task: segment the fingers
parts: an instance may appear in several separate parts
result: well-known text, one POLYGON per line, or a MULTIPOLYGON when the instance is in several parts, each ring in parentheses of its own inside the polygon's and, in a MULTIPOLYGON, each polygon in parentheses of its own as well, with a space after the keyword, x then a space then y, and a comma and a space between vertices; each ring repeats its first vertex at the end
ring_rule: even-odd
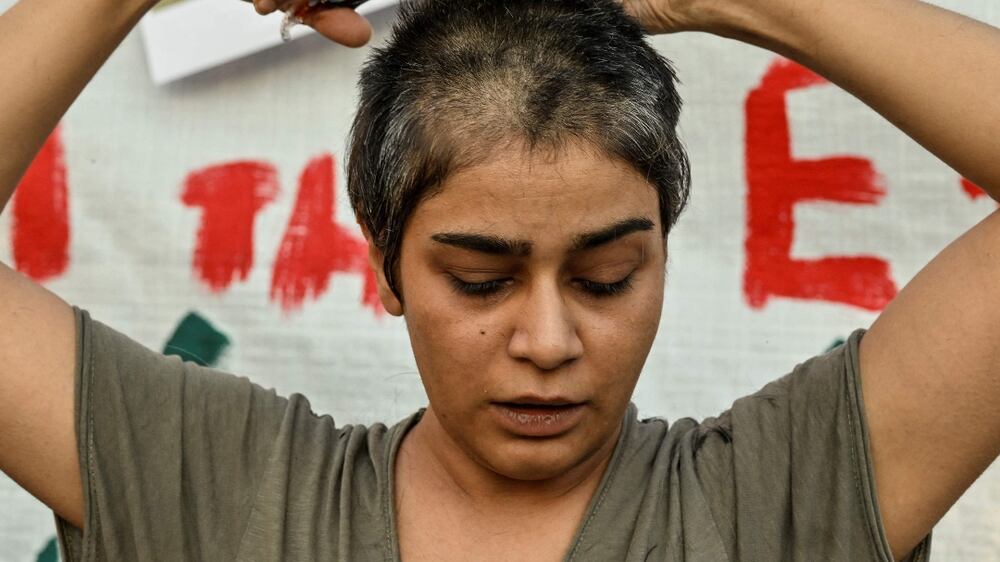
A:
MULTIPOLYGON (((367 20, 352 9, 346 8, 323 9, 304 9, 302 15, 303 21, 322 35, 335 42, 350 47, 361 47, 368 42, 372 34, 372 29, 370 24, 367 20)), ((297 6, 304 8, 305 2, 298 0, 253 0, 255 10, 262 15, 270 14, 280 9, 287 10, 294 10, 297 6)))
POLYGON ((271 13, 279 9, 275 0, 255 0, 253 1, 256 12, 261 15, 266 15, 271 13))
POLYGON ((681 13, 692 4, 692 0, 621 0, 624 11, 637 20, 644 29, 651 33, 669 33, 681 31, 686 27, 682 22, 681 13))
POLYGON ((352 9, 346 8, 336 8, 332 9, 316 11, 305 16, 305 23, 309 25, 322 35, 335 42, 350 47, 360 47, 365 45, 371 37, 372 33, 371 25, 367 20, 352 9))

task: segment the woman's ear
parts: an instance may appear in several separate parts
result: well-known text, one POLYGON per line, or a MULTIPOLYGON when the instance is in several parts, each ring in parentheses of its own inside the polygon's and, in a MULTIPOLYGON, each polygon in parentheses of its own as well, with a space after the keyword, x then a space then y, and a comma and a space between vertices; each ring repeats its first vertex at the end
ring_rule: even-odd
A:
POLYGON ((403 316, 403 310, 402 304, 390 287, 385 276, 384 263, 384 254, 373 242, 369 232, 364 225, 360 225, 364 237, 368 245, 368 262, 374 273, 377 281, 377 290, 379 298, 385 310, 390 314, 394 316, 403 316))

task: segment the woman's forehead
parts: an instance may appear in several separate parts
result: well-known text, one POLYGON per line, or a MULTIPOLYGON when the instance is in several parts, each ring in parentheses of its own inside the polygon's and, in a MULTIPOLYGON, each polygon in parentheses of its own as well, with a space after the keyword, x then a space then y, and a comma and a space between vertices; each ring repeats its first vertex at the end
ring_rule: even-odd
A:
POLYGON ((562 230, 571 226, 573 231, 597 229, 626 219, 645 218, 659 226, 658 197, 655 187, 631 166, 586 147, 570 146, 557 151, 529 152, 509 149, 482 163, 460 170, 448 177, 434 194, 420 203, 410 218, 417 229, 439 229, 443 226, 514 231, 562 230))

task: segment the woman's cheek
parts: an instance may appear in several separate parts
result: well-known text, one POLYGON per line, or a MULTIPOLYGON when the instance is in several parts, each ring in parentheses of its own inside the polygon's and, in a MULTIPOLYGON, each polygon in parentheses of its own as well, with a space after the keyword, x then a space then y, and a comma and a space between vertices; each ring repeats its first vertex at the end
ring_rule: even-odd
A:
POLYGON ((459 310, 455 314, 447 304, 436 306, 425 306, 412 310, 412 318, 408 320, 412 346, 419 370, 429 394, 442 398, 458 393, 467 394, 469 388, 477 388, 483 385, 482 377, 489 372, 497 342, 498 331, 493 328, 488 321, 478 321, 475 315, 459 310))

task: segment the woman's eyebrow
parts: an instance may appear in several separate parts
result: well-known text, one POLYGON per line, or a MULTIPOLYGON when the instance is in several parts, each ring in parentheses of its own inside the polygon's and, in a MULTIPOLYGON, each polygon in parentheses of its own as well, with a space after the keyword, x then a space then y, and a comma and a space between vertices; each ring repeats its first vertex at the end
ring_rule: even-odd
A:
MULTIPOLYGON (((526 257, 531 254, 533 244, 529 241, 505 238, 500 236, 486 234, 458 232, 454 233, 435 233, 430 238, 438 243, 492 255, 526 257)), ((636 232, 654 230, 655 224, 651 219, 643 217, 633 217, 621 220, 598 230, 577 235, 571 247, 571 252, 585 251, 614 241, 629 234, 636 232)))
POLYGON ((653 230, 655 226, 654 222, 648 218, 642 217, 632 217, 617 222, 611 225, 596 231, 581 234, 576 237, 570 251, 577 252, 592 249, 611 242, 630 234, 636 232, 653 230))
POLYGON ((438 233, 431 236, 434 241, 440 243, 478 252, 494 255, 526 257, 531 253, 532 243, 528 241, 509 239, 493 235, 466 233, 438 233))

